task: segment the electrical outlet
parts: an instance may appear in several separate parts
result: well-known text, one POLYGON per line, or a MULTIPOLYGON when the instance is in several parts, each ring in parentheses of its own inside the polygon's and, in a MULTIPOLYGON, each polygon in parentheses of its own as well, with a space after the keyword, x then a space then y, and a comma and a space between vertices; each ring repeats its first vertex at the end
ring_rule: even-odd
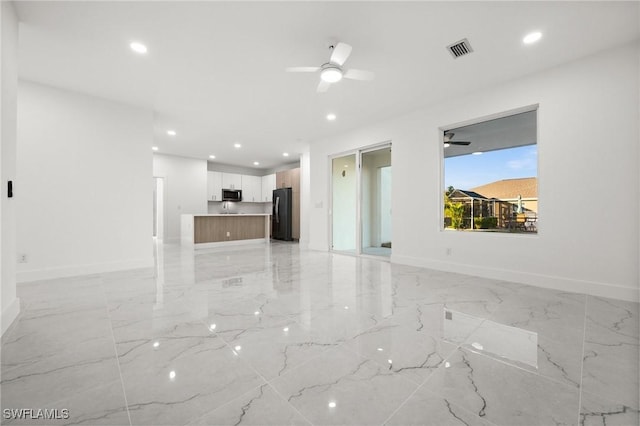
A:
POLYGON ((27 263, 27 255, 25 254, 20 254, 18 257, 18 263, 27 263))
POLYGON ((446 248, 446 254, 447 256, 451 256, 452 254, 452 248, 446 248))
POLYGON ((228 237, 230 237, 230 233, 228 230, 226 233, 227 238, 228 237))

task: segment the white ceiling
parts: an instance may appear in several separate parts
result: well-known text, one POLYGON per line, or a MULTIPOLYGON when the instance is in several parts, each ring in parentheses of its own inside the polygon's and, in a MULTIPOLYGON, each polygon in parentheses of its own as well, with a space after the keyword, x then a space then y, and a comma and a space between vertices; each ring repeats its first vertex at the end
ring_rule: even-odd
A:
POLYGON ((433 104, 444 99, 529 74, 639 38, 638 2, 217 2, 28 2, 15 4, 21 21, 19 67, 22 78, 154 109, 156 114, 155 137, 161 152, 205 159, 215 153, 217 162, 250 167, 257 160, 264 169, 291 161, 306 143, 433 104), (345 67, 373 70, 377 76, 374 82, 340 81, 323 94, 316 94, 318 75, 284 73, 285 66, 319 66, 328 59, 330 41, 342 41, 353 45, 353 52, 345 67), (455 61, 444 47, 466 37, 476 52, 455 61), (543 39, 535 45, 525 46, 521 38, 533 29, 543 32, 543 39), (146 43, 150 52, 145 56, 136 55, 127 47, 133 39, 146 43), (329 123, 324 117, 333 111, 339 118, 329 123), (176 129, 177 137, 166 136, 166 129, 176 129), (231 147, 236 140, 244 145, 239 151, 231 147), (283 150, 291 153, 293 157, 282 158, 283 150))

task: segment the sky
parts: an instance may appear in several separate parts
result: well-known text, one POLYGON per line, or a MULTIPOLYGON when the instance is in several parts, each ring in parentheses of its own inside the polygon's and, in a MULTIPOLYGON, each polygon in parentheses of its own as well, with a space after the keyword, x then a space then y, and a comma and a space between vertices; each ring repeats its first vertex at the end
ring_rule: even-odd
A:
POLYGON ((511 148, 495 151, 485 152, 481 155, 467 155, 455 157, 445 158, 444 165, 445 188, 452 186, 457 189, 468 190, 485 184, 504 179, 537 176, 537 145, 529 145, 521 147, 511 148))

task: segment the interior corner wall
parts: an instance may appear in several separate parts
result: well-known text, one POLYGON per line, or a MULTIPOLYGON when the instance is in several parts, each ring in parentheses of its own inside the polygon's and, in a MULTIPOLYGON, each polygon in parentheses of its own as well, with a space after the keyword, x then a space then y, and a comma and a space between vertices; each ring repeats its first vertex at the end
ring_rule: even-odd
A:
POLYGON ((637 301, 639 292, 639 145, 639 47, 638 41, 497 86, 439 103, 434 106, 342 135, 314 142, 311 147, 310 249, 328 250, 327 200, 329 196, 328 155, 390 140, 393 144, 393 262, 413 265, 578 292, 637 301), (440 128, 532 105, 538 105, 539 195, 539 233, 535 235, 516 235, 445 231, 441 230, 442 153, 440 128))
POLYGON ((164 243, 180 243, 180 234, 181 214, 208 214, 207 197, 207 161, 169 155, 153 154, 153 177, 164 177, 164 222, 165 226, 164 233, 164 243))
POLYGON ((299 244, 302 249, 307 249, 309 244, 309 221, 310 199, 309 193, 310 189, 310 154, 307 146, 300 157, 300 194, 301 198, 300 203, 300 235, 299 244))
MULTIPOLYGON (((15 181, 16 170, 17 97, 18 79, 17 75, 18 49, 18 20, 12 2, 2 1, 0 7, 0 38, 1 42, 0 73, 1 97, 0 108, 1 130, 0 177, 1 175, 0 204, 0 305, 1 310, 0 327, 2 335, 6 331, 18 315, 20 310, 20 303, 16 293, 16 198, 8 198, 8 181, 15 181)), ((17 185, 16 190, 21 190, 17 185)))
POLYGON ((78 93, 20 80, 18 92, 17 210, 18 214, 18 257, 26 256, 26 263, 18 263, 18 281, 27 281, 153 266, 152 234, 153 212, 151 183, 152 169, 153 116, 151 111, 78 93))

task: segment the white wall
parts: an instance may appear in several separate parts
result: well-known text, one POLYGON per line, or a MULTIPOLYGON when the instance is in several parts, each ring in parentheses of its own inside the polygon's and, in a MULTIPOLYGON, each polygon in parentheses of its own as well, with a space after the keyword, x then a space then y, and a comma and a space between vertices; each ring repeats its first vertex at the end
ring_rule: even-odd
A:
POLYGON ((302 249, 307 249, 309 245, 309 226, 310 198, 310 164, 311 164, 309 148, 306 145, 305 150, 300 159, 300 195, 301 199, 300 204, 300 235, 299 244, 302 249))
POLYGON ((639 152, 638 98, 639 84, 639 45, 634 43, 534 75, 439 104, 433 107, 337 137, 315 142, 311 147, 311 175, 310 248, 324 250, 328 247, 327 210, 325 206, 328 194, 327 155, 389 140, 393 142, 393 262, 411 264, 521 282, 529 284, 627 299, 638 299, 639 220, 639 152), (485 234, 440 231, 442 145, 439 127, 453 125, 538 103, 540 228, 537 236, 485 234), (592 201, 576 215, 575 199, 592 201), (452 256, 446 256, 446 248, 452 248, 452 256))
POLYGON ((153 154, 153 177, 164 177, 164 199, 165 203, 164 216, 164 243, 176 243, 180 241, 180 214, 207 214, 208 210, 207 203, 207 161, 169 155, 153 154))
MULTIPOLYGON (((16 184, 16 139, 17 91, 18 83, 17 74, 18 22, 12 2, 2 1, 0 8, 0 24, 1 54, 0 79, 1 91, 0 114, 1 119, 0 190, 0 281, 1 333, 5 332, 20 312, 20 303, 16 296, 16 197, 9 199, 7 195, 7 181, 12 180, 16 184)), ((18 197, 22 189, 19 184, 15 187, 18 197)))
POLYGON ((356 212, 357 188, 355 154, 351 154, 344 157, 334 159, 332 168, 333 178, 332 184, 333 197, 332 201, 333 239, 333 249, 338 251, 349 250, 355 250, 356 246, 356 212))
POLYGON ((135 107, 51 87, 21 81, 19 85, 18 120, 18 255, 25 254, 28 262, 18 264, 18 279, 22 281, 152 266, 152 192, 150 186, 152 167, 152 113, 135 107))

